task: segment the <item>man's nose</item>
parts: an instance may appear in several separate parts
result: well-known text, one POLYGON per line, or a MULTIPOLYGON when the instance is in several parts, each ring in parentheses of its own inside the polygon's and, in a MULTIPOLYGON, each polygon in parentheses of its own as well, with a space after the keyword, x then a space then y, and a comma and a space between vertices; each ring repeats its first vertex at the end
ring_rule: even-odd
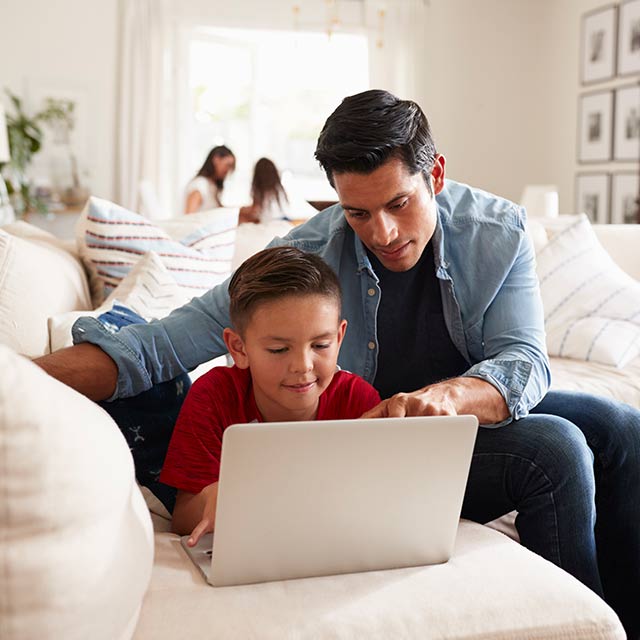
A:
POLYGON ((372 229, 372 244, 379 247, 383 247, 388 245, 394 241, 398 235, 397 225, 395 219, 386 212, 382 212, 373 215, 371 219, 372 229))

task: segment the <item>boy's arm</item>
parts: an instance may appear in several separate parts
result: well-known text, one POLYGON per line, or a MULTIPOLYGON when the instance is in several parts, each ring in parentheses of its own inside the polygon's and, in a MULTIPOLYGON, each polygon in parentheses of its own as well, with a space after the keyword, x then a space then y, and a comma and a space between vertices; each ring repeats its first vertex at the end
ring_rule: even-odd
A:
POLYGON ((173 533, 183 535, 192 534, 187 542, 188 546, 195 546, 203 534, 214 531, 218 489, 218 482, 216 481, 195 494, 179 490, 177 494, 175 506, 173 511, 171 529, 173 533))

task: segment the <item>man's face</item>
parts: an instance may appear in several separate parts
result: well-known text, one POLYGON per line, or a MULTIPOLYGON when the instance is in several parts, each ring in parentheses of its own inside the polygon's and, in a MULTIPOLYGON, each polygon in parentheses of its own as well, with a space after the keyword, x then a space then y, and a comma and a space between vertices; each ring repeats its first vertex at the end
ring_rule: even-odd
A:
MULTIPOLYGON (((333 180, 348 223, 364 244, 380 261, 387 269, 397 272, 407 271, 415 265, 433 234, 436 223, 436 207, 435 198, 429 190, 422 173, 411 175, 402 161, 397 158, 393 158, 369 174, 351 173, 333 173, 333 180)), ((433 195, 439 193, 444 185, 444 156, 438 155, 430 177, 433 195)))

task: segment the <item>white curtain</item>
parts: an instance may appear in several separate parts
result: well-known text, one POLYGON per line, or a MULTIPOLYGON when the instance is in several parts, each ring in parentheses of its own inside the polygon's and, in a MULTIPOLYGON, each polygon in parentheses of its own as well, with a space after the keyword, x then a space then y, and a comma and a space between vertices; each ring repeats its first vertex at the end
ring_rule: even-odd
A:
MULTIPOLYGON (((123 206, 135 211, 141 211, 140 185, 157 188, 161 178, 164 90, 166 42, 166 0, 121 0, 120 5, 121 16, 120 81, 118 106, 116 188, 116 199, 123 206)), ((148 209, 142 212, 151 217, 162 217, 162 212, 148 209)))
POLYGON ((428 82, 424 71, 428 64, 425 44, 427 37, 429 0, 365 0, 367 31, 369 39, 370 65, 370 80, 372 88, 386 89, 402 99, 412 99, 421 104, 426 96, 424 94, 428 82))

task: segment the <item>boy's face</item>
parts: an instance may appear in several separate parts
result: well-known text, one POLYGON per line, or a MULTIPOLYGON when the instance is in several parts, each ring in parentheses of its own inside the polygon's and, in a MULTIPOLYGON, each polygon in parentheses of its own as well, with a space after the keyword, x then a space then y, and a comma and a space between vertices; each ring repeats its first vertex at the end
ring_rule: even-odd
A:
POLYGON ((340 321, 338 305, 333 298, 320 295, 291 296, 260 304, 253 313, 242 336, 227 328, 224 333, 225 341, 236 364, 241 368, 250 367, 256 402, 265 421, 315 420, 320 395, 328 386, 335 372, 339 348, 345 333, 346 320, 340 321))

